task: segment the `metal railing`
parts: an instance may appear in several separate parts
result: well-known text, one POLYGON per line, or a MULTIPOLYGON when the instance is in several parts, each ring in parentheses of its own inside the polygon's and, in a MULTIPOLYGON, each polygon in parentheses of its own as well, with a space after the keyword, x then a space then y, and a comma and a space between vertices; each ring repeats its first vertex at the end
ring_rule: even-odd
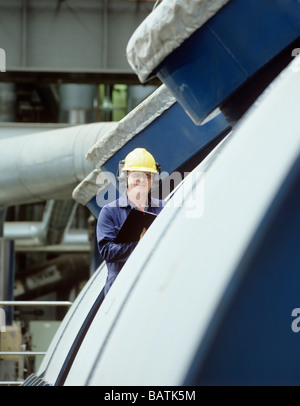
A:
MULTIPOLYGON (((71 306, 73 302, 67 301, 0 301, 0 307, 3 306, 71 306)), ((2 354, 7 356, 15 355, 19 355, 19 363, 20 361, 20 356, 24 361, 24 356, 30 356, 45 355, 47 351, 27 351, 0 351, 0 358, 2 354)), ((16 381, 0 381, 0 385, 21 385, 25 380, 18 380, 16 381)))
POLYGON ((72 304, 72 302, 68 301, 0 301, 0 306, 71 306, 72 304))

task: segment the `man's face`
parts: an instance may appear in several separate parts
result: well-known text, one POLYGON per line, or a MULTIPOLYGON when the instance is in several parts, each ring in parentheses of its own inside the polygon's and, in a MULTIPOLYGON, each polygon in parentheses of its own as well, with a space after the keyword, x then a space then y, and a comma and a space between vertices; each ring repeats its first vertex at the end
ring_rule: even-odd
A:
POLYGON ((128 191, 132 191, 135 190, 138 194, 138 192, 143 193, 148 193, 152 185, 152 177, 151 173, 145 172, 128 172, 128 191))

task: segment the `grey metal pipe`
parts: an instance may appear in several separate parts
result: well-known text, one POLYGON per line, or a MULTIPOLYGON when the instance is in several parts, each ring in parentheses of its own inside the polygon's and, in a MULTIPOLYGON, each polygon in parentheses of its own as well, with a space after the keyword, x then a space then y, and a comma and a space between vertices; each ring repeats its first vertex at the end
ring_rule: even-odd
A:
MULTIPOLYGON (((42 222, 27 222, 6 222, 4 225, 4 237, 8 239, 15 240, 16 244, 16 251, 17 249, 18 245, 22 245, 22 241, 30 249, 44 245, 48 245, 47 240, 45 240, 46 227, 46 223, 42 222)), ((90 243, 87 230, 83 229, 74 230, 66 229, 64 234, 63 239, 60 243, 61 246, 66 248, 66 250, 69 250, 68 247, 75 245, 90 247, 90 243)), ((54 243, 52 238, 52 244, 54 243)))
POLYGON ((115 122, 102 122, 71 127, 9 138, 0 141, 0 208, 21 204, 30 203, 52 199, 71 199, 73 190, 95 167, 85 159, 86 152, 111 129, 115 126, 115 122))
MULTIPOLYGON (((48 200, 46 203, 42 222, 5 222, 3 226, 3 233, 4 237, 15 240, 31 240, 33 245, 39 244, 48 245, 60 244, 65 238, 75 214, 75 210, 78 204, 69 198, 65 200, 48 200)), ((79 232, 79 239, 81 242, 86 243, 86 237, 79 232)))
POLYGON ((31 240, 34 244, 34 241, 39 241, 40 237, 44 234, 44 230, 45 224, 42 222, 27 222, 25 221, 21 222, 15 221, 17 222, 5 222, 4 226, 4 230, 3 234, 5 238, 9 239, 18 240, 31 240))

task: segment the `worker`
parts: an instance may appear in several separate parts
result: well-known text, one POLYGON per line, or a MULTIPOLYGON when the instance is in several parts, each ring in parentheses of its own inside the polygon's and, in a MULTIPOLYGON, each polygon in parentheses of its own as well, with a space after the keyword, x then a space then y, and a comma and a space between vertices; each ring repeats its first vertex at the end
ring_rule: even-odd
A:
MULTIPOLYGON (((158 175, 158 166, 155 161, 153 156, 144 148, 136 148, 127 155, 120 171, 121 177, 125 178, 126 182, 126 187, 124 193, 120 195, 119 199, 105 205, 100 212, 97 224, 97 236, 98 248, 101 256, 106 262, 108 273, 105 286, 105 295, 106 295, 127 260, 137 245, 139 241, 124 243, 116 243, 115 240, 118 232, 132 209, 136 209, 159 214, 165 205, 165 200, 156 199, 151 196, 151 188, 153 184, 154 177, 158 175)), ((139 238, 141 239, 147 230, 144 228, 139 238)))

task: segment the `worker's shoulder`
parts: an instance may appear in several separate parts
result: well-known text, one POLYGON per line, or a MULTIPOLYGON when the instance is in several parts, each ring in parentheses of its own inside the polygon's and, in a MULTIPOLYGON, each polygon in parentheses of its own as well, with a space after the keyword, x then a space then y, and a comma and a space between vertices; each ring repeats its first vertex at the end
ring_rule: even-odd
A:
POLYGON ((119 199, 114 200, 108 203, 104 206, 102 210, 104 209, 110 211, 119 209, 119 208, 124 206, 122 199, 119 198, 119 199))
POLYGON ((99 214, 98 221, 99 224, 107 221, 107 219, 110 219, 116 217, 119 210, 119 205, 117 201, 118 200, 116 200, 107 204, 102 207, 99 214))
POLYGON ((163 206, 166 204, 166 201, 164 200, 152 197, 151 198, 151 203, 152 205, 163 206))
POLYGON ((166 202, 167 201, 151 197, 151 207, 154 207, 161 208, 165 206, 166 202))

